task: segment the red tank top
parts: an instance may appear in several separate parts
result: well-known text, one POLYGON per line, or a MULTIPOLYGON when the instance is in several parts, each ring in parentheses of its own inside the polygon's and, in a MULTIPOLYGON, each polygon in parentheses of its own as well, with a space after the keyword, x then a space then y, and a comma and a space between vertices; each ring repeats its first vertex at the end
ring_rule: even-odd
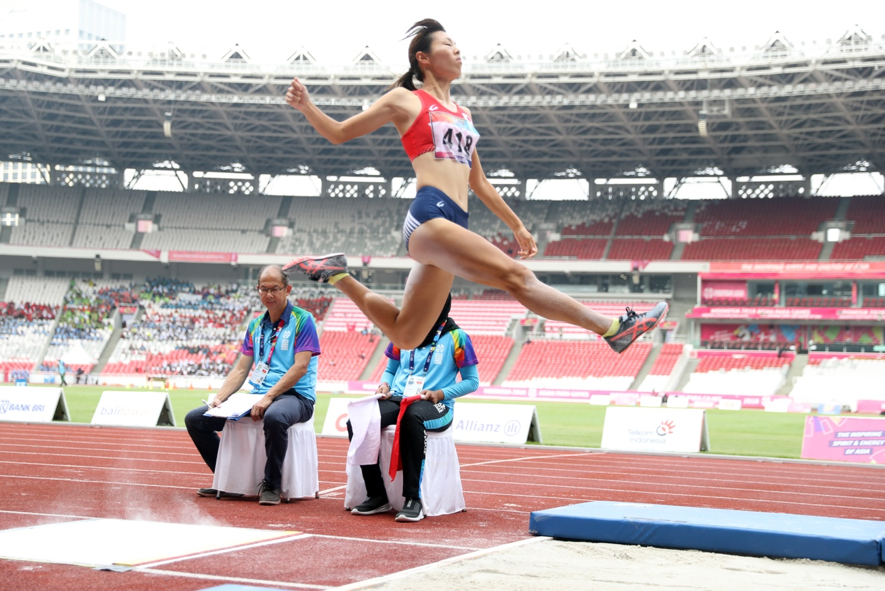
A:
POLYGON ((421 101, 422 106, 420 114, 401 139, 406 153, 412 161, 420 155, 433 151, 436 159, 450 159, 471 166, 473 153, 477 142, 480 137, 466 111, 457 106, 455 111, 450 111, 431 95, 423 90, 412 91, 421 101))

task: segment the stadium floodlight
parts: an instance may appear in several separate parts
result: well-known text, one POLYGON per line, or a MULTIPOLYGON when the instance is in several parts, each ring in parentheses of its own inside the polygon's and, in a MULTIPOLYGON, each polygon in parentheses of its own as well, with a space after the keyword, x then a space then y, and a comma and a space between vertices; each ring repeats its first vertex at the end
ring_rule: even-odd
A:
POLYGON ((706 118, 706 114, 702 112, 699 116, 698 125, 698 130, 699 136, 704 138, 708 137, 707 123, 706 118))

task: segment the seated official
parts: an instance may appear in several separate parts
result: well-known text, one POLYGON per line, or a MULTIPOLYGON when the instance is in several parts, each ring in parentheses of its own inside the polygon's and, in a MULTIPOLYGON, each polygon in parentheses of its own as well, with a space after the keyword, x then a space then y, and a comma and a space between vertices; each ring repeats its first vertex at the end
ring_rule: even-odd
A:
MULTIPOLYGON (((375 393, 384 395, 378 402, 381 418, 381 429, 396 424, 403 399, 420 393, 421 399, 411 403, 405 410, 399 426, 399 443, 403 469, 403 494, 405 501, 402 510, 396 514, 396 521, 419 522, 424 516, 420 493, 420 485, 424 466, 426 446, 426 431, 441 432, 452 426, 454 399, 477 390, 479 384, 476 357, 470 338, 449 316, 451 301, 450 295, 442 312, 423 342, 413 350, 401 350, 390 344, 385 352, 389 359, 381 384, 375 393), (460 372, 463 381, 455 382, 460 372)), ((356 515, 371 515, 391 510, 379 464, 360 465, 367 491, 367 499, 350 511, 356 515)), ((353 440, 353 426, 347 421, 349 438, 353 440)))
MULTIPOLYGON (((220 441, 218 434, 224 427, 227 419, 203 416, 210 407, 218 406, 231 395, 237 392, 248 378, 256 401, 251 410, 251 420, 264 420, 265 446, 267 458, 264 478, 258 491, 260 505, 275 505, 280 503, 283 462, 287 451, 289 426, 310 420, 313 415, 316 396, 317 356, 321 351, 313 317, 310 313, 292 305, 287 298, 292 288, 279 266, 267 266, 260 272, 258 289, 262 303, 268 311, 249 322, 241 349, 241 355, 212 402, 191 411, 184 417, 187 430, 203 459, 214 474, 220 441)), ((200 496, 216 496, 219 492, 210 487, 198 490, 200 496)), ((240 496, 221 491, 221 496, 240 496)))

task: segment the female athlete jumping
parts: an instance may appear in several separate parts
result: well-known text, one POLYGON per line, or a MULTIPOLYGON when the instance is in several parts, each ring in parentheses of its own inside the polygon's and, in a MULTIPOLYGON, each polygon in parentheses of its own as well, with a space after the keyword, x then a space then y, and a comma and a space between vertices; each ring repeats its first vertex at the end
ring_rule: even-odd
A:
POLYGON ((364 111, 340 123, 322 112, 310 99, 307 89, 296 77, 286 93, 286 103, 301 111, 317 132, 336 145, 370 133, 390 122, 396 127, 413 166, 418 189, 403 226, 403 237, 409 255, 418 263, 411 272, 406 285, 401 309, 384 297, 374 293, 348 274, 344 254, 297 258, 284 267, 287 273, 298 269, 314 281, 328 281, 349 297, 376 326, 399 348, 411 349, 419 345, 442 309, 456 275, 487 286, 504 290, 536 315, 567 322, 598 333, 619 353, 627 349, 638 337, 655 327, 665 316, 669 306, 663 301, 643 315, 630 310, 618 319, 606 317, 539 281, 527 267, 512 259, 482 237, 468 230, 468 189, 472 189, 476 196, 515 233, 521 259, 537 255, 536 240, 485 177, 476 147, 479 138, 469 110, 452 102, 450 94, 452 82, 460 76, 462 65, 459 49, 437 20, 425 19, 412 26, 406 36, 414 36, 409 47, 410 69, 381 97, 364 111), (416 89, 415 78, 423 84, 416 89))

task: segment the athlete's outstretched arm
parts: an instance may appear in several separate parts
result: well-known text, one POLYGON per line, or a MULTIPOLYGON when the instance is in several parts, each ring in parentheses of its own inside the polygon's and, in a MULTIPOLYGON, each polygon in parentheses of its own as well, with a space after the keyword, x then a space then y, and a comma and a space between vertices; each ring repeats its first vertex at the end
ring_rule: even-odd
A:
POLYGON ((533 237, 513 210, 510 208, 484 174, 477 150, 473 154, 471 171, 469 177, 469 185, 473 191, 488 208, 512 230, 520 248, 519 254, 522 259, 533 257, 537 254, 537 246, 533 237))
POLYGON ((328 116, 311 101, 307 89, 296 77, 286 92, 286 102, 303 113, 311 125, 324 137, 334 144, 340 144, 355 138, 371 133, 389 122, 395 122, 408 116, 407 105, 409 100, 415 100, 409 91, 403 88, 396 88, 385 94, 364 111, 343 121, 338 121, 328 116))

